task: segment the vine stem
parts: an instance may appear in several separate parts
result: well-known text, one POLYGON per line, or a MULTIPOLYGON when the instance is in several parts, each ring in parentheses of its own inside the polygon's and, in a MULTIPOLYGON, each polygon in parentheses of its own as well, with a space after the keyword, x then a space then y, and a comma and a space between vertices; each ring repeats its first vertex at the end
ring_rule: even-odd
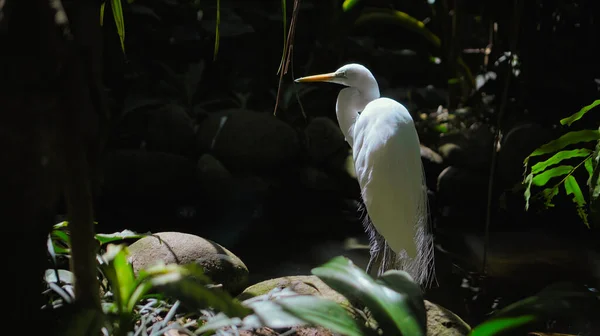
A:
POLYGON ((280 65, 280 73, 276 98, 274 111, 273 115, 276 116, 281 93, 281 88, 283 80, 283 76, 287 73, 291 58, 293 47, 293 39, 294 39, 296 23, 299 10, 299 6, 300 0, 294 0, 293 12, 288 32, 286 43, 284 50, 284 54, 282 58, 282 62, 280 65))
POLYGON ((500 133, 501 125, 506 109, 508 98, 508 93, 510 86, 510 81, 512 73, 512 61, 516 48, 519 34, 521 11, 522 11, 523 1, 518 0, 514 0, 514 26, 513 37, 510 46, 510 55, 511 57, 507 65, 507 74, 505 83, 503 90, 502 98, 498 113, 497 122, 495 132, 490 168, 490 174, 488 180, 488 186, 486 210, 484 241, 482 264, 482 274, 486 274, 487 259, 489 244, 489 234, 491 222, 492 204, 494 181, 497 159, 497 150, 500 140, 501 131, 500 133))

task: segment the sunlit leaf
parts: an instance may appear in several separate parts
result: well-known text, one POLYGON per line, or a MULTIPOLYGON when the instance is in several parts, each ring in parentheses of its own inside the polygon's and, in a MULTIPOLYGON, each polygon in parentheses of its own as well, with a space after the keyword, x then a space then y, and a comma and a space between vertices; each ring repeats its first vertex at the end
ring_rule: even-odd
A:
POLYGON ((135 276, 132 268, 127 259, 127 255, 126 248, 122 248, 115 256, 111 264, 114 270, 118 286, 112 285, 118 289, 113 290, 120 292, 120 297, 123 301, 124 305, 128 301, 130 296, 134 289, 135 281, 135 276))
MULTIPOLYGON (((593 164, 592 155, 585 160, 584 165, 585 168, 588 173, 588 180, 591 179, 591 178, 593 174, 593 164)), ((589 180, 588 183, 589 185, 589 180)))
POLYGON ((108 234, 96 234, 95 237, 101 244, 105 244, 121 240, 128 239, 136 239, 143 238, 149 234, 139 234, 134 232, 130 230, 125 230, 116 233, 108 234))
POLYGON ((74 277, 73 273, 67 270, 61 269, 56 270, 54 269, 47 269, 45 272, 44 278, 46 282, 50 283, 51 282, 59 282, 59 281, 66 284, 73 284, 74 282, 74 277), (58 279, 57 277, 58 274, 58 279))
POLYGON ((354 7, 361 1, 359 0, 345 0, 342 5, 342 8, 344 12, 351 10, 354 7))
POLYGON ((562 166, 555 167, 547 170, 533 177, 533 184, 537 186, 544 186, 550 179, 568 174, 573 170, 573 166, 569 165, 560 165, 562 166))
POLYGON ((564 185, 565 189, 567 195, 573 195, 573 201, 577 207, 577 212, 580 217, 583 221, 585 225, 589 227, 589 224, 587 218, 587 214, 584 209, 586 202, 582 192, 579 185, 574 176, 570 175, 565 179, 564 185))
POLYGON ((344 257, 336 257, 319 267, 312 269, 312 272, 332 288, 352 300, 357 300, 363 303, 372 312, 373 316, 385 333, 392 334, 400 332, 404 335, 425 335, 426 327, 421 324, 416 314, 410 307, 410 300, 405 293, 399 293, 386 286, 377 283, 361 269, 357 267, 348 259, 344 257))
POLYGON ((111 6, 112 10, 114 19, 119 37, 123 53, 125 51, 125 46, 124 42, 125 40, 125 36, 124 19, 122 7, 121 0, 111 0, 111 6))
POLYGON ((220 0, 216 0, 217 2, 216 18, 215 33, 215 38, 214 51, 213 60, 216 60, 219 48, 220 42, 220 35, 219 31, 220 27, 221 15, 220 0))
POLYGON ((532 315, 523 315, 525 316, 507 317, 494 319, 484 322, 473 329, 469 336, 489 336, 498 335, 510 331, 514 329, 522 326, 535 320, 535 317, 532 315))
POLYGON ((539 162, 532 166, 531 171, 533 174, 537 174, 541 172, 550 166, 557 164, 566 159, 578 157, 584 157, 590 155, 591 150, 583 148, 580 149, 566 150, 558 152, 548 159, 544 161, 539 162))
POLYGON ((335 333, 350 336, 362 336, 361 331, 356 322, 347 310, 334 301, 310 295, 288 297, 274 301, 285 309, 284 310, 309 323, 309 324, 322 326, 335 333))
POLYGON ((248 307, 252 308, 255 314, 265 326, 275 329, 306 325, 305 321, 284 310, 282 306, 270 300, 265 300, 263 301, 256 301, 248 304, 248 307))
POLYGON ((524 161, 526 165, 530 157, 542 155, 559 151, 567 146, 582 142, 596 141, 600 139, 600 130, 582 130, 580 131, 573 131, 565 134, 560 137, 545 144, 538 148, 529 155, 524 161))
POLYGON ((100 25, 103 26, 104 20, 105 4, 107 3, 103 2, 101 5, 100 10, 100 25))
POLYGON ((581 207, 586 204, 583 194, 579 186, 579 185, 574 176, 570 175, 565 180, 565 190, 568 196, 569 195, 573 195, 573 200, 577 205, 581 207))
POLYGON ((600 100, 595 100, 593 103, 584 107, 579 111, 568 117, 561 119, 560 122, 563 125, 571 126, 572 123, 580 119, 589 111, 600 104, 600 100))

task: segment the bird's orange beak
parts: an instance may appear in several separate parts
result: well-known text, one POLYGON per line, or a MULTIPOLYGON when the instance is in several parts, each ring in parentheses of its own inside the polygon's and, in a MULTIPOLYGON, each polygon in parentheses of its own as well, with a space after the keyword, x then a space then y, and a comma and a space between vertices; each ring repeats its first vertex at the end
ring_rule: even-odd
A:
POLYGON ((332 72, 333 73, 322 74, 310 76, 303 77, 296 79, 295 78, 295 82, 301 83, 306 82, 329 82, 335 79, 336 78, 336 74, 332 72))

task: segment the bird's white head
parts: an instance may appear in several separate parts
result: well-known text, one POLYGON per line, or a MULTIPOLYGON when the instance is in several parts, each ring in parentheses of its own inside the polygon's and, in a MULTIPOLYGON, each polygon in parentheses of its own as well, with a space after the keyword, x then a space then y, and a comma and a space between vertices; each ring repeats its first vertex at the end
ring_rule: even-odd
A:
POLYGON ((302 77, 295 80, 297 82, 303 83, 304 82, 326 82, 335 83, 355 88, 361 91, 366 91, 374 89, 378 89, 377 83, 372 73, 364 66, 360 64, 353 63, 344 65, 334 72, 324 74, 302 77))

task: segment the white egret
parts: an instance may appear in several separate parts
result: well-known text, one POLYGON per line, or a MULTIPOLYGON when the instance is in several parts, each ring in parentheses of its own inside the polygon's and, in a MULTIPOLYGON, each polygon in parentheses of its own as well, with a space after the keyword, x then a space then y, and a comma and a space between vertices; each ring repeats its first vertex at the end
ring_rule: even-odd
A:
POLYGON ((434 269, 433 256, 433 240, 428 227, 428 204, 424 173, 420 153, 420 142, 412 117, 404 106, 392 99, 380 97, 379 87, 375 78, 367 68, 359 64, 348 64, 331 73, 304 77, 294 80, 298 82, 329 82, 348 86, 340 91, 336 104, 336 114, 340 128, 352 149, 356 175, 360 186, 362 198, 368 215, 365 219, 364 225, 370 240, 370 258, 367 268, 368 274, 376 263, 378 276, 390 269, 399 269, 407 271, 418 284, 428 286, 433 278, 434 269))

